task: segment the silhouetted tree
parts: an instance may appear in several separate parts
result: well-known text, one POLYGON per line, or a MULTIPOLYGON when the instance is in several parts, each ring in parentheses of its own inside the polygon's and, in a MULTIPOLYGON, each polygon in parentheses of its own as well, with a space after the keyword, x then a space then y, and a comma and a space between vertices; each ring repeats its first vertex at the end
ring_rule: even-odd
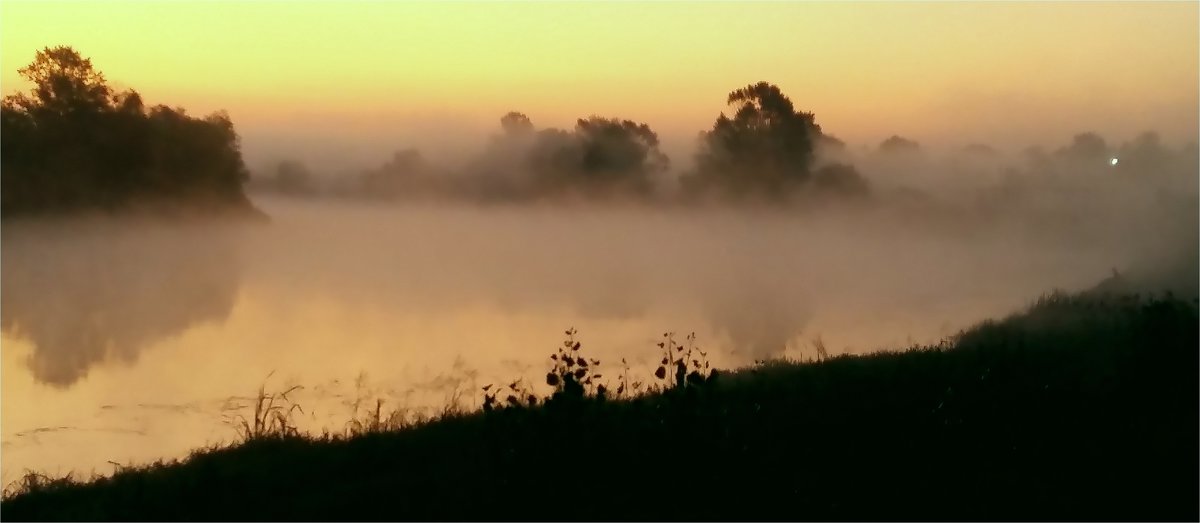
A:
POLYGON ((514 111, 508 113, 501 118, 501 125, 506 135, 527 135, 532 133, 534 129, 532 122, 525 114, 514 111))
POLYGON ((526 115, 513 111, 500 118, 501 133, 493 137, 485 151, 468 166, 450 189, 454 194, 448 195, 481 200, 523 200, 565 197, 649 196, 654 187, 654 177, 667 170, 670 161, 660 150, 657 136, 648 125, 626 120, 594 116, 577 120, 574 130, 537 129, 526 115))
POLYGON ((33 84, 31 92, 7 96, 0 105, 0 164, 2 168, 0 212, 6 215, 30 212, 94 208, 113 209, 131 204, 166 200, 251 209, 241 189, 248 175, 243 164, 238 138, 227 115, 219 112, 202 119, 188 117, 183 110, 159 105, 147 111, 141 98, 134 90, 115 94, 90 61, 68 46, 40 50, 31 64, 18 72, 33 84))
POLYGON ((587 187, 630 192, 644 194, 651 190, 653 183, 652 176, 668 170, 670 160, 659 150, 657 135, 645 124, 639 124, 629 120, 607 119, 594 116, 587 119, 578 119, 575 132, 581 152, 579 169, 582 183, 587 187))
POLYGON ((815 146, 819 143, 836 147, 841 141, 823 135, 812 113, 797 111, 792 102, 777 86, 764 82, 759 82, 731 92, 727 98, 727 104, 735 108, 732 118, 720 113, 711 131, 701 133, 695 171, 684 176, 681 180, 686 195, 716 192, 723 195, 737 197, 750 195, 782 198, 811 180, 815 146))
POLYGON ((44 117, 48 114, 67 115, 74 113, 93 113, 112 108, 114 103, 112 90, 108 86, 102 73, 94 70, 90 60, 83 57, 70 47, 60 46, 52 48, 46 48, 36 54, 34 62, 17 72, 35 85, 29 95, 17 94, 6 100, 36 117, 44 117))
POLYGON ((520 199, 555 197, 571 194, 587 197, 621 195, 647 195, 653 188, 653 177, 667 169, 670 160, 660 151, 657 135, 647 125, 627 120, 603 118, 595 116, 577 120, 574 130, 548 129, 536 130, 528 118, 519 112, 510 112, 500 119, 502 134, 494 138, 488 149, 473 165, 466 176, 470 191, 485 199, 493 198, 520 199))

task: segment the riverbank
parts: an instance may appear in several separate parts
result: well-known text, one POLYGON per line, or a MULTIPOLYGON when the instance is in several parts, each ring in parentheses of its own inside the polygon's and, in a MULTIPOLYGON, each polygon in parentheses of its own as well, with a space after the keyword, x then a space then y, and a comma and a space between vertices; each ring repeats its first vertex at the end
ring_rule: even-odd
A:
POLYGON ((1046 295, 1022 314, 976 326, 943 345, 806 363, 773 362, 675 386, 669 377, 663 390, 630 398, 560 395, 549 402, 461 414, 399 428, 361 431, 350 437, 272 433, 226 448, 200 450, 184 461, 123 469, 111 477, 80 481, 31 476, 0 503, 4 519, 171 520, 505 520, 509 519, 610 520, 906 520, 1058 520, 1195 520, 1197 516, 1197 379, 1198 313, 1194 299, 1086 293, 1046 295))

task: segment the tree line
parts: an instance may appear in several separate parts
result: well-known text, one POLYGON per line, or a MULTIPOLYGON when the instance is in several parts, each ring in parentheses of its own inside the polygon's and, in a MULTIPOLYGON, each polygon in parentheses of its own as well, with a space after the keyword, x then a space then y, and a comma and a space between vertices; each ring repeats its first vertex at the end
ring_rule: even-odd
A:
MULTIPOLYGON (((250 178, 241 154, 239 138, 228 115, 220 111, 201 118, 165 105, 146 106, 136 90, 116 92, 86 58, 68 46, 39 50, 33 62, 18 72, 33 84, 31 91, 6 97, 0 105, 0 214, 9 215, 89 209, 116 209, 143 206, 253 210, 244 192, 250 178)), ((323 184, 300 162, 283 162, 255 183, 261 188, 294 195, 328 194, 392 200, 453 198, 477 201, 526 201, 552 199, 651 199, 660 195, 671 161, 660 149, 658 136, 647 124, 621 118, 594 116, 578 119, 572 129, 539 128, 525 115, 515 110, 500 117, 498 134, 466 167, 451 172, 428 163, 416 149, 399 150, 386 163, 348 178, 323 184)), ((693 166, 680 175, 674 190, 683 201, 789 202, 810 197, 860 198, 872 193, 868 181, 845 158, 845 143, 824 132, 813 113, 800 110, 776 85, 760 82, 733 90, 726 98, 727 112, 719 113, 711 128, 700 133, 693 166)), ((1083 133, 1069 146, 1049 154, 1034 148, 1025 155, 1035 170, 1091 169, 1121 154, 1119 170, 1164 167, 1168 153, 1152 132, 1116 150, 1095 134, 1083 133)), ((921 146, 913 140, 894 135, 879 144, 879 153, 903 157, 921 157, 921 146)), ((972 144, 963 151, 979 157, 996 154, 987 145, 972 144)))
MULTIPOLYGON (((384 165, 322 187, 311 172, 295 161, 280 162, 273 172, 258 182, 263 188, 298 196, 321 193, 383 199, 460 198, 478 201, 521 201, 570 198, 579 199, 650 199, 659 194, 663 177, 670 167, 670 160, 660 149, 657 134, 646 124, 625 119, 594 116, 578 119, 573 129, 538 128, 524 113, 512 111, 499 118, 499 131, 481 153, 460 171, 446 172, 431 165, 414 149, 399 150, 384 165)), ((850 164, 815 165, 818 147, 845 148, 841 141, 822 132, 812 113, 800 112, 777 86, 762 82, 733 91, 726 100, 734 115, 719 114, 711 130, 702 132, 694 167, 680 178, 680 196, 689 201, 718 199, 786 202, 798 194, 811 193, 861 196, 870 192, 866 181, 850 164)))
POLYGON ((241 155, 239 139, 227 114, 220 112, 200 118, 189 115, 183 109, 159 105, 147 107, 136 90, 115 91, 87 59, 70 47, 62 46, 40 50, 31 64, 18 72, 33 84, 31 91, 5 97, 0 107, 0 213, 6 216, 87 209, 110 210, 140 206, 212 208, 253 211, 242 189, 249 176, 241 155))
MULTIPOLYGON (((199 118, 165 104, 147 107, 136 90, 115 91, 87 58, 69 46, 39 50, 33 62, 18 72, 34 85, 30 91, 5 97, 0 108, 0 145, 3 149, 0 212, 7 215, 91 209, 109 210, 142 205, 183 204, 225 208, 251 208, 243 189, 249 178, 233 123, 223 111, 199 118)), ((334 190, 386 198, 405 198, 452 195, 477 199, 523 200, 553 198, 649 198, 671 163, 659 147, 658 135, 646 124, 625 119, 594 116, 579 119, 573 129, 536 128, 526 115, 514 111, 501 117, 501 133, 465 172, 446 173, 426 163, 416 150, 399 150, 389 161, 334 190)), ((733 116, 719 115, 712 129, 702 134, 696 169, 685 176, 686 194, 694 198, 722 196, 780 199, 797 190, 833 188, 846 193, 865 193, 867 183, 848 165, 813 168, 815 144, 837 140, 823 135, 812 114, 798 111, 778 87, 762 82, 732 92, 727 99, 733 116)), ((311 172, 296 162, 284 162, 265 185, 296 193, 314 192, 311 172)))

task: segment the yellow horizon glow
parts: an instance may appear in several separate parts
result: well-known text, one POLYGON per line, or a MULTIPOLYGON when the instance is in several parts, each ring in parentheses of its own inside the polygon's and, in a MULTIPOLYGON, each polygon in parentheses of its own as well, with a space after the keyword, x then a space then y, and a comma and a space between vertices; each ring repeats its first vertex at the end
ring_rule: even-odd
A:
POLYGON ((806 2, 720 3, 586 3, 269 2, 7 2, 0 3, 0 79, 5 95, 26 87, 16 73, 44 46, 71 45, 93 61, 114 86, 135 88, 150 102, 181 106, 196 114, 225 109, 241 131, 311 125, 377 130, 448 115, 470 127, 491 131, 499 115, 513 109, 528 113, 539 126, 569 127, 576 117, 597 114, 644 121, 660 133, 690 138, 711 125, 729 91, 762 79, 776 84, 830 133, 853 141, 874 142, 895 132, 923 141, 964 143, 988 139, 1038 141, 1050 136, 1064 143, 1074 131, 1093 130, 1119 139, 1153 127, 1173 141, 1196 140, 1200 63, 1199 3, 998 3, 806 2))

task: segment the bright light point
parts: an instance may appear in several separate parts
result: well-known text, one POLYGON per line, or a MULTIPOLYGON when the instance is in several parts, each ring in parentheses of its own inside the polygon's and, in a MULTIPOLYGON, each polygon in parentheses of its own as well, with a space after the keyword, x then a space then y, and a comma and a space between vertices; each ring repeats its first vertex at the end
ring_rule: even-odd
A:
POLYGON ((1110 165, 1115 166, 1118 164, 1118 159, 1114 157, 1110 161, 1110 165))

